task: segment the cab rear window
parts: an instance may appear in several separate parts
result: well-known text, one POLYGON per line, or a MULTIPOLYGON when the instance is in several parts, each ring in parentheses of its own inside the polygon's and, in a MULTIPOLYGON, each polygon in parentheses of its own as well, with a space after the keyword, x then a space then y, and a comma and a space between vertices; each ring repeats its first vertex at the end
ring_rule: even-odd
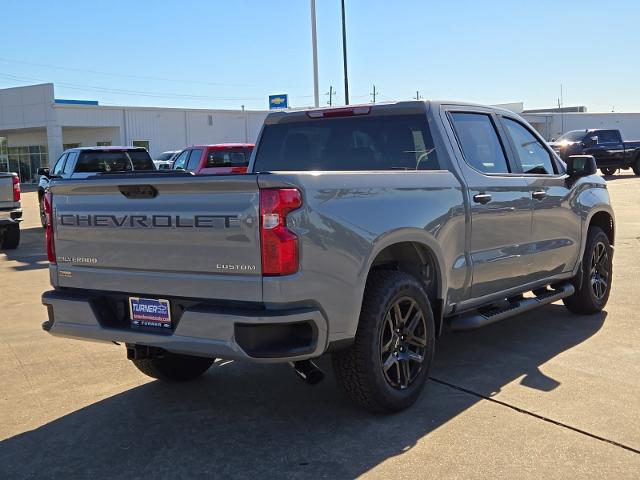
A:
POLYGON ((208 168, 219 167, 240 167, 248 165, 248 160, 250 155, 250 151, 240 150, 218 150, 212 149, 208 151, 206 167, 208 168))
POLYGON ((82 151, 75 167, 75 172, 82 173, 93 173, 114 172, 138 170, 154 170, 155 168, 152 160, 147 151, 140 150, 134 151, 91 151, 82 151))
POLYGON ((254 171, 348 171, 371 170, 436 170, 440 167, 425 115, 395 115, 393 116, 361 116, 344 118, 312 119, 288 123, 265 125, 256 156, 254 171))

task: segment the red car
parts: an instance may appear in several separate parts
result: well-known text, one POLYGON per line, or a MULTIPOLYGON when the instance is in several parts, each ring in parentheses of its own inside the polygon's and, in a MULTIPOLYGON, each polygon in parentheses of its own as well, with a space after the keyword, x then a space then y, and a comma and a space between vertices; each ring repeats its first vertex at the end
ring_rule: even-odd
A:
POLYGON ((254 144, 234 143, 225 143, 227 144, 203 145, 197 145, 191 146, 183 150, 176 158, 173 164, 173 169, 180 169, 192 172, 197 175, 204 174, 225 174, 246 173, 250 157, 251 152, 254 148, 254 144))

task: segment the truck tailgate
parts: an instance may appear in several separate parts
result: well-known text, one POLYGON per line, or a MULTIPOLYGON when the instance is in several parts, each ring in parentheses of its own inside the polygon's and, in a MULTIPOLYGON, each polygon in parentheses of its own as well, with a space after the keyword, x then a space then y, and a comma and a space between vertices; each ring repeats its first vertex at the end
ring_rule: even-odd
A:
POLYGON ((57 181, 52 185, 55 247, 58 266, 53 275, 58 286, 142 294, 226 300, 262 301, 262 294, 259 222, 259 191, 255 175, 186 177, 137 174, 76 181, 57 181))
POLYGON ((13 175, 0 173, 0 208, 7 208, 15 206, 13 199, 13 175))

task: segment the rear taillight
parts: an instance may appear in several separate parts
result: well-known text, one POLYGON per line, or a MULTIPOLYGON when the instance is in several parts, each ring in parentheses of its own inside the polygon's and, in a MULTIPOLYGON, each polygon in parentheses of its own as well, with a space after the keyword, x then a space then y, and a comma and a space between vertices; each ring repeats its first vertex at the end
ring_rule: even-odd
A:
POLYGON ((19 202, 21 198, 21 195, 20 180, 18 176, 13 176, 13 201, 15 202, 19 202))
POLYGON ((294 188, 284 188, 280 189, 266 189, 260 190, 260 222, 262 265, 262 274, 266 276, 276 276, 293 274, 298 271, 299 264, 298 253, 298 237, 287 228, 286 219, 288 213, 300 207, 302 203, 300 192, 294 188))
POLYGON ((45 232, 47 252, 48 261, 52 264, 56 264, 55 245, 54 246, 53 225, 52 202, 52 196, 50 192, 49 192, 44 195, 43 203, 44 205, 44 212, 46 216, 46 223, 45 232))

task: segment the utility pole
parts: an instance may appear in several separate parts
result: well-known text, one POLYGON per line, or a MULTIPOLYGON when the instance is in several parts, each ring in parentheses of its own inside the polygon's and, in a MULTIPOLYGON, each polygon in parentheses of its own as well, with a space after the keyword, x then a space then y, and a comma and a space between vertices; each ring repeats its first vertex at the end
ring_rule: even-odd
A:
POLYGON ((561 120, 561 126, 562 132, 564 135, 564 116, 563 105, 564 107, 563 98, 563 86, 561 82, 560 87, 560 94, 559 105, 561 120))
POLYGON ((244 117, 244 121, 245 139, 245 143, 248 143, 248 114, 245 110, 245 105, 241 105, 242 112, 244 117))
POLYGON ((347 59, 346 29, 345 10, 345 0, 341 0, 342 26, 343 57, 343 61, 345 96, 345 104, 349 106, 349 89, 348 82, 347 59))
POLYGON ((314 103, 316 108, 319 107, 319 96, 318 73, 317 43, 316 20, 316 7, 315 0, 310 0, 311 16, 312 43, 313 61, 314 90, 314 103))
POLYGON ((330 86, 330 89, 328 93, 329 97, 329 98, 328 102, 327 102, 329 106, 332 106, 332 99, 333 95, 337 92, 334 91, 332 86, 330 86))
POLYGON ((375 105, 376 100, 376 96, 380 93, 376 90, 376 86, 374 84, 373 87, 373 92, 371 93, 372 97, 372 103, 374 103, 375 105))
POLYGON ((420 95, 418 90, 417 89, 416 94, 415 100, 420 100, 422 97, 420 95))

